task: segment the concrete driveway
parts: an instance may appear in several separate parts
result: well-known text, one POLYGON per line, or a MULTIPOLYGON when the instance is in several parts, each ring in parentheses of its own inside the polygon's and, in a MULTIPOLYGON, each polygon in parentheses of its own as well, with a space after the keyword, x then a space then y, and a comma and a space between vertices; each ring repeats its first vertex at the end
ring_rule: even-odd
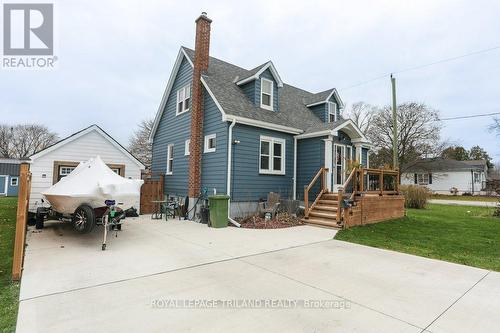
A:
POLYGON ((107 250, 102 253, 100 246, 101 228, 89 235, 76 235, 66 226, 58 224, 47 227, 41 232, 29 232, 17 327, 17 332, 129 332, 133 331, 154 332, 225 332, 273 332, 285 330, 289 332, 423 332, 495 331, 500 325, 500 274, 479 269, 332 240, 335 230, 306 226, 275 230, 255 230, 231 228, 213 229, 188 221, 152 221, 146 216, 129 220, 117 237, 110 237, 107 250))

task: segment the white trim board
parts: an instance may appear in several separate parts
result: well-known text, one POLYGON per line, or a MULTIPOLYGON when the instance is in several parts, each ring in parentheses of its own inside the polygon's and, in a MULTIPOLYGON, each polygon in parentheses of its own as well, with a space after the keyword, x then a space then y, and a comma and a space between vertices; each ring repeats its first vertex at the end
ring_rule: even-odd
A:
POLYGON ((41 151, 30 156, 31 163, 37 159, 77 139, 93 131, 97 132, 99 134, 124 154, 137 165, 140 169, 145 169, 145 165, 136 158, 108 134, 104 131, 98 126, 94 124, 61 140, 55 144, 41 151))
POLYGON ((340 97, 340 96, 336 88, 333 88, 332 91, 325 100, 313 103, 307 105, 305 106, 310 107, 322 104, 328 102, 333 95, 334 95, 336 100, 338 101, 339 107, 341 109, 343 109, 345 107, 344 103, 340 97))
POLYGON ((235 83, 239 86, 251 81, 258 79, 263 72, 269 68, 271 72, 277 83, 278 87, 283 87, 283 82, 280 77, 272 61, 268 61, 260 70, 253 75, 251 76, 238 81, 238 82, 235 83))
POLYGON ((185 58, 193 68, 194 66, 191 60, 182 47, 180 47, 174 66, 169 78, 167 85, 165 89, 159 106, 155 118, 149 139, 151 143, 155 135, 164 110, 169 95, 183 59, 185 58))

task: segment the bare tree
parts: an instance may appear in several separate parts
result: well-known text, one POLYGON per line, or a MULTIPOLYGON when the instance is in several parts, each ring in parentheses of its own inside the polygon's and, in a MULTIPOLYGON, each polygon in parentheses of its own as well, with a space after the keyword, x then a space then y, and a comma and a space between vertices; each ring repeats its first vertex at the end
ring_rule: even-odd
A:
MULTIPOLYGON (((408 103, 400 104, 397 109, 398 135, 398 157, 400 168, 403 172, 408 163, 418 158, 439 155, 445 147, 440 142, 440 130, 439 115, 438 111, 429 107, 424 104, 413 102, 408 103)), ((379 149, 370 156, 370 163, 375 166, 392 165, 392 159, 393 132, 392 119, 392 111, 391 107, 387 106, 375 112, 371 120, 371 124, 370 129, 367 134, 374 144, 379 149)))
POLYGON ((28 124, 24 125, 18 125, 12 126, 4 125, 0 125, 0 153, 2 157, 11 158, 16 158, 27 157, 57 142, 59 136, 55 133, 50 131, 46 126, 34 124, 28 124))
POLYGON ((12 158, 13 150, 13 135, 14 127, 3 124, 1 125, 0 126, 0 157, 8 158, 12 158))
POLYGON ((374 114, 376 113, 377 109, 375 106, 368 104, 364 102, 360 101, 353 104, 350 108, 345 110, 343 114, 344 118, 349 118, 360 128, 363 133, 369 133, 371 125, 371 120, 374 114))
POLYGON ((133 134, 130 139, 129 146, 129 151, 140 160, 147 166, 151 166, 152 156, 152 145, 149 141, 149 137, 153 126, 154 120, 152 119, 142 120, 138 127, 139 127, 133 134))
POLYGON ((496 132, 497 135, 500 136, 500 118, 495 118, 494 117, 493 122, 489 127, 489 128, 492 132, 496 132))

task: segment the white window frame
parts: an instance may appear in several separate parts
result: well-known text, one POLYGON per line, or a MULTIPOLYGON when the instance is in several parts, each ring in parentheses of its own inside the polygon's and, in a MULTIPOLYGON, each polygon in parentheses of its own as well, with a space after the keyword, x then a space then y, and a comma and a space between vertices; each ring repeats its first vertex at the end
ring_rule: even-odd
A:
POLYGON ((166 175, 172 175, 173 173, 173 169, 174 151, 174 144, 168 144, 167 147, 167 156, 166 171, 166 175), (171 164, 168 162, 172 161, 172 163, 171 164))
POLYGON ((345 153, 347 160, 348 160, 352 161, 353 159, 353 153, 352 155, 353 150, 352 146, 346 145, 345 148, 345 153), (348 152, 349 150, 349 154, 348 152))
POLYGON ((62 165, 60 166, 59 167, 59 176, 63 176, 64 177, 60 177, 62 178, 69 175, 76 167, 70 166, 66 166, 62 165), (70 169, 72 170, 68 173, 63 173, 62 170, 64 169, 70 169))
POLYGON ((10 186, 13 187, 17 187, 19 183, 19 181, 18 177, 11 177, 10 180, 10 186), (13 184, 13 180, 15 180, 15 185, 13 184))
POLYGON ((429 173, 417 173, 417 185, 429 185, 429 173), (426 177, 427 179, 427 180, 425 179, 426 177))
POLYGON ((259 156, 258 160, 259 174, 286 175, 286 140, 284 139, 265 136, 260 136, 259 150, 258 154, 259 156), (269 142, 269 169, 261 169, 261 157, 263 156, 261 153, 262 146, 262 142, 269 142), (281 170, 279 171, 274 170, 274 144, 276 143, 281 144, 281 170))
POLYGON ((176 116, 180 115, 189 111, 191 107, 186 107, 186 101, 189 99, 191 102, 191 88, 189 83, 188 85, 184 86, 177 91, 176 105, 175 106, 176 112, 176 116), (182 103, 182 110, 179 112, 178 108, 180 103, 182 103))
POLYGON ((274 88, 274 82, 271 80, 265 78, 261 78, 260 101, 260 107, 264 109, 273 111, 274 110, 273 106, 274 88), (263 92, 263 86, 265 85, 262 83, 266 81, 269 82, 271 85, 270 104, 269 106, 262 103, 262 96, 263 94, 270 95, 267 93, 263 92))
POLYGON ((334 118, 333 122, 337 121, 337 107, 336 103, 332 102, 328 102, 327 104, 328 112, 328 117, 327 122, 330 123, 332 122, 330 118, 332 118, 329 116, 333 115, 334 117, 334 118))
POLYGON ((188 140, 185 140, 185 149, 184 154, 185 156, 189 156, 190 154, 190 139, 186 139, 188 140))
POLYGON ((214 133, 215 134, 210 134, 205 136, 204 139, 204 153, 206 153, 215 152, 217 143, 216 142, 216 134, 214 133), (215 146, 212 148, 209 147, 209 143, 211 139, 213 139, 215 143, 215 146))

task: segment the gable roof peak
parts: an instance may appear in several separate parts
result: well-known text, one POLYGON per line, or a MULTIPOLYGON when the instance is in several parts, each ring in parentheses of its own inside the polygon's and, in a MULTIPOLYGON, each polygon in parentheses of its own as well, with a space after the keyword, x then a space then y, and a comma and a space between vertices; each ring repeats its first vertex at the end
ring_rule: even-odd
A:
POLYGON ((278 87, 282 88, 283 86, 283 82, 280 77, 274 65, 270 59, 269 61, 261 65, 260 65, 249 71, 249 75, 235 83, 238 85, 242 85, 251 81, 258 79, 263 72, 268 69, 269 69, 271 73, 276 81, 278 87))

